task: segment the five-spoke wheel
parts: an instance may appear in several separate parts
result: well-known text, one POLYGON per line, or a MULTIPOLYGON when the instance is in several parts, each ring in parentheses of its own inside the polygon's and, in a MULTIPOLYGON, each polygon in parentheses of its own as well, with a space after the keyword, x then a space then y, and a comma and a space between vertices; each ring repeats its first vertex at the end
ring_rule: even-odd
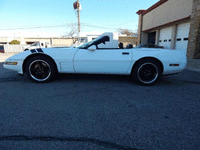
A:
POLYGON ((144 85, 151 85, 155 83, 157 83, 155 82, 159 79, 161 72, 161 67, 160 65, 156 60, 152 59, 144 59, 136 63, 136 65, 133 69, 132 75, 134 80, 138 83, 144 85))
POLYGON ((54 62, 47 57, 36 56, 36 57, 31 58, 27 63, 26 68, 26 72, 29 78, 36 82, 47 82, 51 80, 55 75, 56 71, 56 67, 54 63, 54 62))

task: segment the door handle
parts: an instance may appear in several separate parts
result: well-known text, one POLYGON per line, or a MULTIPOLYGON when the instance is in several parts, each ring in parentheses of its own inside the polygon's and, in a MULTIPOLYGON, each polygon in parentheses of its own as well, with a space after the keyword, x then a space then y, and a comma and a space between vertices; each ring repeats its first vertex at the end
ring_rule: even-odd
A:
POLYGON ((129 55, 129 52, 122 52, 122 55, 129 55))

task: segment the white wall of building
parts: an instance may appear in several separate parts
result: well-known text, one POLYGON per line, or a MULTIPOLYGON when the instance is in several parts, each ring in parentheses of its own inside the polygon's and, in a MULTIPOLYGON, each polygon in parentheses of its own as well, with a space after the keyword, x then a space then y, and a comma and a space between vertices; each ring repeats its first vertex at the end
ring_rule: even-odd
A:
POLYGON ((183 24, 179 24, 177 27, 177 31, 176 44, 175 49, 179 49, 182 50, 187 51, 188 39, 189 37, 190 23, 181 23, 183 24))
POLYGON ((172 35, 172 27, 166 27, 168 28, 164 28, 160 30, 159 41, 159 46, 163 46, 164 48, 171 49, 172 35))

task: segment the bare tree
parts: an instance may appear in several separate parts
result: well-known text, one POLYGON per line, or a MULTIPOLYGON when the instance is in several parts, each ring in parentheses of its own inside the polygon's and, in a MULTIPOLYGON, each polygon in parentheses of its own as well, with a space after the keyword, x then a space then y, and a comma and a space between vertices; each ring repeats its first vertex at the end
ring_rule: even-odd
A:
POLYGON ((118 31, 120 34, 124 34, 128 36, 134 35, 135 33, 130 30, 126 29, 123 29, 119 28, 118 31))
POLYGON ((74 45, 77 41, 79 39, 77 37, 78 33, 77 24, 73 23, 72 23, 68 26, 71 28, 69 32, 65 35, 65 37, 69 37, 72 38, 73 42, 74 45))

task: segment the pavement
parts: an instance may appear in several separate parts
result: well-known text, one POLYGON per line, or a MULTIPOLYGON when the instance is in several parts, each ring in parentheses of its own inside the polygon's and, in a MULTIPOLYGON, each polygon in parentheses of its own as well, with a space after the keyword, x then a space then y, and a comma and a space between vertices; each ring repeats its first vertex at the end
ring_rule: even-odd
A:
MULTIPOLYGON (((194 59, 188 58, 187 60, 187 64, 185 69, 192 71, 199 72, 200 74, 200 59, 194 59)), ((17 53, 0 53, 0 62, 4 62, 7 58, 12 56, 16 54, 17 53)))

